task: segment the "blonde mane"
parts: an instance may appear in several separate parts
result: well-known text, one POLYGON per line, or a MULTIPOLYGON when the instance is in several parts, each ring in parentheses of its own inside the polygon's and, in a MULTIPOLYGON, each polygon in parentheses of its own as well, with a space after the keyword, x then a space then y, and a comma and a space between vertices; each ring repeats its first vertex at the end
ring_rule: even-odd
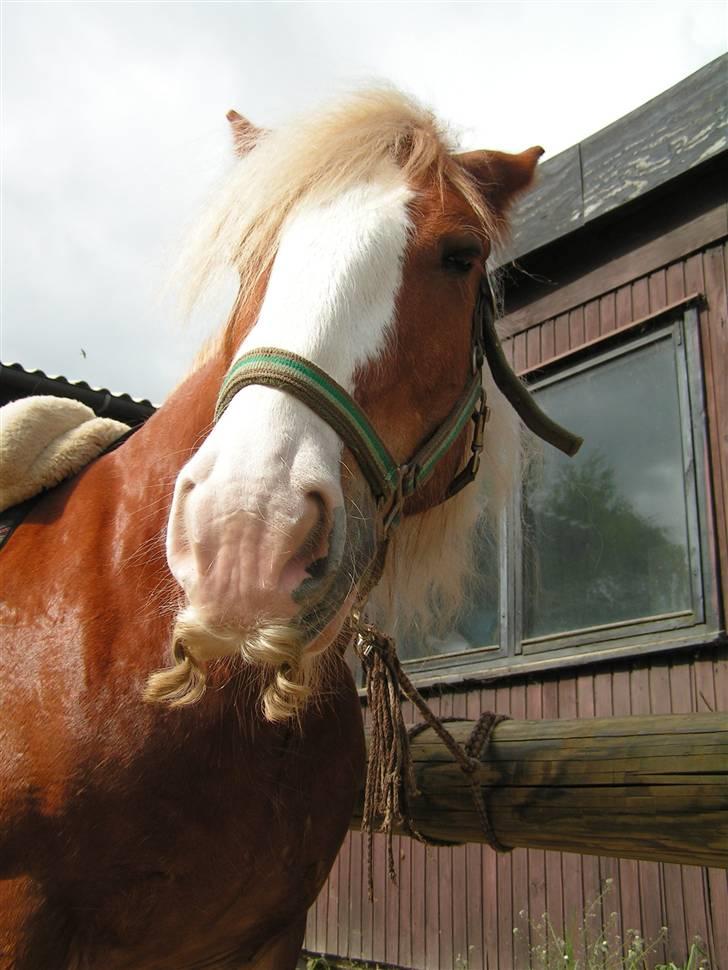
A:
POLYGON ((370 597, 370 613, 390 634, 417 638, 441 637, 451 632, 467 605, 467 593, 473 579, 478 542, 486 538, 494 540, 493 549, 497 548, 498 525, 501 512, 514 487, 529 450, 526 436, 522 436, 517 414, 495 386, 489 372, 484 372, 484 380, 491 416, 487 426, 481 469, 474 483, 450 500, 423 513, 404 518, 393 537, 383 578, 370 597))

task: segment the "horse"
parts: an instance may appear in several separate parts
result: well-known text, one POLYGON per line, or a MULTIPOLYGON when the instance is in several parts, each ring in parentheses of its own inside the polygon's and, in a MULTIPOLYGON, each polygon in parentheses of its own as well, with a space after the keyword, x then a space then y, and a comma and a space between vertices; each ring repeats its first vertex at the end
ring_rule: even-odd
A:
POLYGON ((489 254, 506 232, 510 206, 532 183, 541 148, 513 154, 490 151, 460 152, 432 113, 393 89, 357 93, 277 130, 263 130, 230 111, 235 152, 230 174, 210 204, 183 261, 188 299, 194 303, 232 266, 238 290, 231 313, 180 385, 135 435, 41 498, 2 552, 0 776, 0 967, 21 970, 235 968, 282 970, 296 966, 306 919, 347 831, 365 762, 361 707, 345 651, 352 634, 352 610, 363 608, 392 630, 446 623, 459 609, 472 561, 472 538, 484 508, 493 521, 510 487, 521 435, 519 421, 477 353, 473 336, 489 254), (295 391, 290 382, 303 371, 339 403, 385 458, 386 495, 375 494, 358 439, 322 416, 320 402, 295 391), (437 438, 437 460, 420 483, 409 458, 437 438), (451 489, 466 466, 473 479, 481 446, 485 460, 475 486, 451 489), (251 380, 235 383, 241 361, 256 370, 251 380), (288 371, 286 379, 267 376, 267 364, 288 371))

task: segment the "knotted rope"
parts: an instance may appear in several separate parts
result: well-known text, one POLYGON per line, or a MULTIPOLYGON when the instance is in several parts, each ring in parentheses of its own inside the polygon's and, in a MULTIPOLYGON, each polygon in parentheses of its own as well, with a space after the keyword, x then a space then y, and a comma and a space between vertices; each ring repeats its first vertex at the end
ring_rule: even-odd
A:
POLYGON ((424 730, 432 728, 448 749, 468 780, 481 827, 488 845, 500 852, 511 851, 496 836, 476 773, 493 731, 508 716, 485 711, 480 717, 463 747, 444 726, 444 722, 453 718, 441 719, 437 717, 402 668, 393 639, 357 617, 355 621, 355 648, 365 670, 367 696, 371 717, 371 737, 368 757, 362 828, 367 835, 368 899, 373 900, 372 848, 374 831, 384 833, 386 838, 388 876, 396 883, 392 838, 394 828, 402 829, 410 836, 425 844, 444 845, 450 844, 421 835, 412 822, 410 800, 418 794, 409 741, 424 730), (402 694, 417 707, 425 721, 408 730, 405 726, 401 708, 402 694))

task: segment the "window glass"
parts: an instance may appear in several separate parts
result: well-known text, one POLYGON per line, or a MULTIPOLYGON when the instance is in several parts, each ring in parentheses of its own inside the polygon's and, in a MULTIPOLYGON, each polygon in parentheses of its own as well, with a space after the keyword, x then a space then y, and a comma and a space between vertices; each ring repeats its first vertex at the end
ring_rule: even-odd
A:
POLYGON ((676 356, 671 335, 536 390, 538 401, 550 416, 583 436, 586 441, 576 458, 570 459, 545 446, 542 466, 525 486, 523 520, 524 638, 533 638, 665 614, 691 610, 688 527, 676 356))

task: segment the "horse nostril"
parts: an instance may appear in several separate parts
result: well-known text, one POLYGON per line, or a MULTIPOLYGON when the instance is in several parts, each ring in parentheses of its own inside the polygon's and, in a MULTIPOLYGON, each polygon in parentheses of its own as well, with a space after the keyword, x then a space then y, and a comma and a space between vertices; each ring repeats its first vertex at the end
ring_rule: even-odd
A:
POLYGON ((326 586, 326 581, 340 569, 346 532, 345 516, 343 505, 332 505, 319 491, 311 491, 306 494, 306 503, 310 511, 315 510, 316 518, 311 517, 309 531, 304 541, 286 567, 285 574, 293 600, 302 603, 321 595, 326 586))
POLYGON ((306 571, 311 578, 315 580, 321 580, 326 574, 328 562, 328 555, 315 560, 306 567, 306 571))
POLYGON ((323 495, 317 492, 309 492, 306 497, 306 501, 314 504, 317 510, 317 519, 298 552, 297 557, 303 565, 306 572, 313 578, 321 578, 325 573, 326 564, 329 556, 329 535, 332 524, 323 495))
POLYGON ((305 511, 291 532, 291 537, 295 540, 291 548, 295 550, 281 571, 279 587, 290 592, 304 588, 308 591, 326 575, 329 555, 329 534, 331 527, 331 521, 324 500, 318 493, 310 492, 305 495, 304 505, 305 511))

